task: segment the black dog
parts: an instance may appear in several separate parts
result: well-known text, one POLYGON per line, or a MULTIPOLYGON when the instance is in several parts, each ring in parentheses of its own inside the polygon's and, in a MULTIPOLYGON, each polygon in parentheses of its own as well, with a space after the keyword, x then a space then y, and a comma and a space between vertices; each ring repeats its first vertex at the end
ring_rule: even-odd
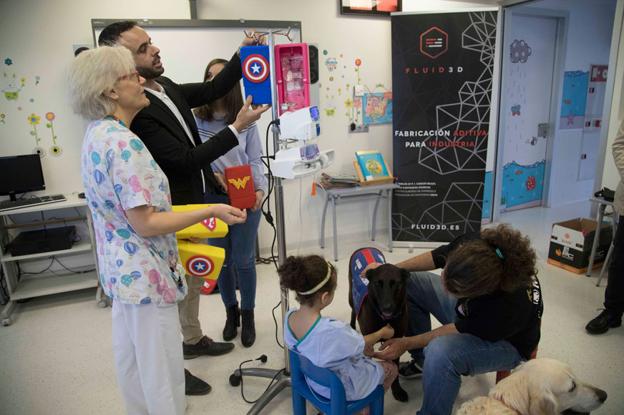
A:
MULTIPOLYGON (((394 338, 404 337, 407 326, 406 282, 410 273, 391 264, 384 264, 376 268, 368 271, 366 275, 368 282, 368 292, 361 298, 359 313, 354 306, 353 294, 354 278, 360 278, 360 275, 353 275, 357 267, 349 266, 349 303, 352 309, 350 326, 355 329, 356 318, 363 336, 377 331, 389 324, 394 330, 394 338)), ((397 376, 391 387, 394 398, 399 401, 404 402, 408 401, 407 392, 401 387, 397 376)), ((358 250, 351 258, 352 262, 356 254, 362 250, 358 250)), ((394 361, 398 365, 399 359, 394 361)))

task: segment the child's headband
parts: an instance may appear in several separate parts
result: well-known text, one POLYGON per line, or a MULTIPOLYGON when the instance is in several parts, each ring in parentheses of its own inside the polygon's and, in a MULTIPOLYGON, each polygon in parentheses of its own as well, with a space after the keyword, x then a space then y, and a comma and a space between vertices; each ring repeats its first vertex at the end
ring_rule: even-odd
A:
POLYGON ((332 271, 332 267, 330 263, 328 261, 327 263, 327 273, 324 279, 311 289, 304 292, 298 292, 298 294, 303 295, 308 295, 312 294, 316 292, 326 284, 329 280, 331 276, 332 271))

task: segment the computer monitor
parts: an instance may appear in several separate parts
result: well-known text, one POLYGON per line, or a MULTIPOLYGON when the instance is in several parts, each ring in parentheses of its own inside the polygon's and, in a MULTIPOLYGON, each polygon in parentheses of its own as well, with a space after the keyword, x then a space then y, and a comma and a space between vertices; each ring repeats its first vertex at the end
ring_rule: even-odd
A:
POLYGON ((37 154, 23 155, 0 157, 0 170, 2 177, 0 180, 0 195, 9 195, 11 200, 16 200, 16 194, 45 189, 45 185, 40 156, 37 154))

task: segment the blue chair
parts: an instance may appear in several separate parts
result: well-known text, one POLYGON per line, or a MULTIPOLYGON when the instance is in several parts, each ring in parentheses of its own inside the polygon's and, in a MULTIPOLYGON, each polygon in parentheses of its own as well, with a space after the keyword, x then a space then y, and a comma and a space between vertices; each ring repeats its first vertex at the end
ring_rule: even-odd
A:
POLYGON ((340 379, 329 369, 317 367, 306 358, 294 351, 289 350, 289 359, 290 363, 293 411, 294 415, 306 415, 306 400, 310 401, 316 408, 328 415, 343 415, 352 414, 370 405, 370 415, 382 415, 384 406, 384 390, 382 385, 378 386, 371 394, 360 400, 347 402, 344 387, 340 379), (331 399, 324 398, 311 390, 306 381, 305 376, 317 383, 330 389, 331 399))

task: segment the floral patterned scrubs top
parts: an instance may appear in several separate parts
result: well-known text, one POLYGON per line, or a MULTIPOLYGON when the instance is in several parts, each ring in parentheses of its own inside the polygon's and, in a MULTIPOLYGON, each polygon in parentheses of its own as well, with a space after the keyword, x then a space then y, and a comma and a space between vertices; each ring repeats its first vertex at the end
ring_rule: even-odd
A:
POLYGON ((115 300, 129 304, 143 304, 154 303, 158 305, 173 304, 183 299, 187 290, 183 269, 178 260, 177 242, 174 233, 152 237, 142 237, 134 231, 127 220, 126 210, 144 205, 152 206, 158 211, 171 211, 171 201, 168 180, 140 139, 121 122, 109 117, 89 123, 84 139, 81 158, 82 177, 87 201, 92 215, 96 240, 100 282, 106 294, 115 300))

